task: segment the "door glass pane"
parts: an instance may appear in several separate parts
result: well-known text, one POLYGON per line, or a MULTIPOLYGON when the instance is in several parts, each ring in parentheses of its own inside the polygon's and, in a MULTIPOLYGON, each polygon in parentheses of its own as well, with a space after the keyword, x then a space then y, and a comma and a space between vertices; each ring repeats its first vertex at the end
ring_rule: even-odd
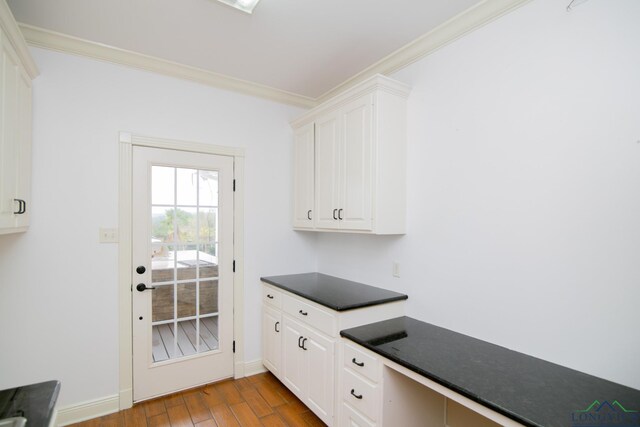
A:
POLYGON ((150 207, 152 234, 150 245, 151 250, 152 282, 156 288, 152 292, 152 341, 154 362, 160 362, 218 349, 218 269, 217 246, 218 222, 218 171, 212 171, 161 166, 152 166, 152 203, 150 207))
POLYGON ((200 282, 200 290, 199 288, 200 296, 199 300, 200 308, 200 315, 214 314, 218 312, 218 281, 216 280, 214 281, 204 281, 200 282))

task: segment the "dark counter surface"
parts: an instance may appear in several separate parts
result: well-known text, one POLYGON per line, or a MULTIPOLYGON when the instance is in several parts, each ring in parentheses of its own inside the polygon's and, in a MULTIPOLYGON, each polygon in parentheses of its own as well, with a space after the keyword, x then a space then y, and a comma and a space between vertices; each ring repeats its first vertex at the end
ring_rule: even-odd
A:
POLYGON ((262 277, 261 280, 272 285, 337 311, 342 311, 360 308, 407 299, 407 295, 374 287, 360 283, 346 280, 319 273, 305 273, 289 275, 262 277))
POLYGON ((341 331, 341 335, 415 372, 527 426, 540 426, 549 427, 640 426, 640 406, 640 391, 455 332, 407 317, 402 317, 341 331), (610 422, 612 416, 617 423, 610 422))
POLYGON ((0 391, 0 419, 15 417, 23 417, 27 419, 27 426, 32 427, 47 427, 54 414, 55 406, 60 388, 60 381, 48 381, 39 383, 0 391))

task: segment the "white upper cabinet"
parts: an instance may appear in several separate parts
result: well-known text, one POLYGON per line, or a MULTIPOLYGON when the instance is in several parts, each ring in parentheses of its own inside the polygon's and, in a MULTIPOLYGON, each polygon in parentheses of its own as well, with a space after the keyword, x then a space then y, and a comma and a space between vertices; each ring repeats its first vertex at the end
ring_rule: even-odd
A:
POLYGON ((329 231, 377 234, 405 234, 406 195, 406 100, 410 89, 405 85, 383 76, 378 75, 317 107, 292 123, 296 134, 294 164, 294 228, 302 230, 329 231), (308 171, 308 157, 299 155, 299 145, 308 138, 310 126, 314 126, 314 179, 315 185, 314 190, 303 191, 310 178, 301 175, 300 170, 308 171), (301 206, 308 204, 310 199, 314 200, 312 213, 303 221, 301 206))
POLYGON ((24 40, 4 0, 0 0, 0 234, 6 234, 25 231, 29 225, 31 184, 31 152, 32 100, 31 78, 37 76, 37 70, 30 56, 24 40))
POLYGON ((314 153, 315 149, 314 136, 314 124, 310 123, 296 130, 294 137, 294 170, 293 174, 294 198, 294 227, 303 229, 306 228, 313 228, 314 206, 314 153))

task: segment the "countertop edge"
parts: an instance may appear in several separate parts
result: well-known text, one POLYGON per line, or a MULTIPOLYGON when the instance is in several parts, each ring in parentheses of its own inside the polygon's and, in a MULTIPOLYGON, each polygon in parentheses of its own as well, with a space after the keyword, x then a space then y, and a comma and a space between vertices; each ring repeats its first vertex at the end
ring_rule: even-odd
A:
POLYGON ((544 427, 529 420, 521 418, 517 415, 491 403, 483 400, 478 396, 445 380, 419 368, 393 355, 380 350, 376 347, 370 345, 343 331, 340 331, 340 336, 349 340, 408 369, 415 373, 435 382, 494 411, 503 415, 528 427, 544 427))
POLYGON ((346 311, 374 306, 393 302, 407 300, 409 295, 401 294, 396 296, 375 300, 370 301, 366 303, 341 306, 328 305, 326 302, 304 293, 295 290, 271 280, 267 277, 260 277, 261 281, 278 288, 309 300, 335 311, 341 312, 346 311))

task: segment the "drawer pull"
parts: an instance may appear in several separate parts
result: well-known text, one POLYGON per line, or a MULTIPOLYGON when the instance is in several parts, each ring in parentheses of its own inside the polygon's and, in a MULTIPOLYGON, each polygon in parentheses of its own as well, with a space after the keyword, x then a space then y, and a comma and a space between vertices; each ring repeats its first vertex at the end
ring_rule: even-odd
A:
POLYGON ((333 212, 333 218, 334 220, 338 220, 338 219, 337 215, 336 217, 338 209, 334 209, 333 212))
POLYGON ((281 331, 278 328, 278 326, 280 323, 278 320, 274 325, 275 332, 279 333, 281 331))
POLYGON ((303 336, 299 336, 298 341, 298 347, 301 348, 302 348, 301 341, 303 338, 303 336))
POLYGON ((299 310, 299 313, 304 316, 307 316, 308 314, 308 312, 305 312, 301 310, 299 310))
POLYGON ((302 344, 301 348, 306 351, 309 349, 305 347, 305 343, 307 340, 307 338, 303 338, 302 340, 302 344))
POLYGON ((267 294, 267 298, 272 299, 274 299, 274 296, 270 294, 267 294))
POLYGON ((363 397, 363 395, 362 394, 358 395, 355 394, 355 390, 353 389, 352 388, 350 394, 356 398, 356 399, 360 399, 360 401, 363 397))
POLYGON ((364 362, 357 362, 355 356, 352 360, 352 363, 360 367, 363 367, 364 366, 364 362))

